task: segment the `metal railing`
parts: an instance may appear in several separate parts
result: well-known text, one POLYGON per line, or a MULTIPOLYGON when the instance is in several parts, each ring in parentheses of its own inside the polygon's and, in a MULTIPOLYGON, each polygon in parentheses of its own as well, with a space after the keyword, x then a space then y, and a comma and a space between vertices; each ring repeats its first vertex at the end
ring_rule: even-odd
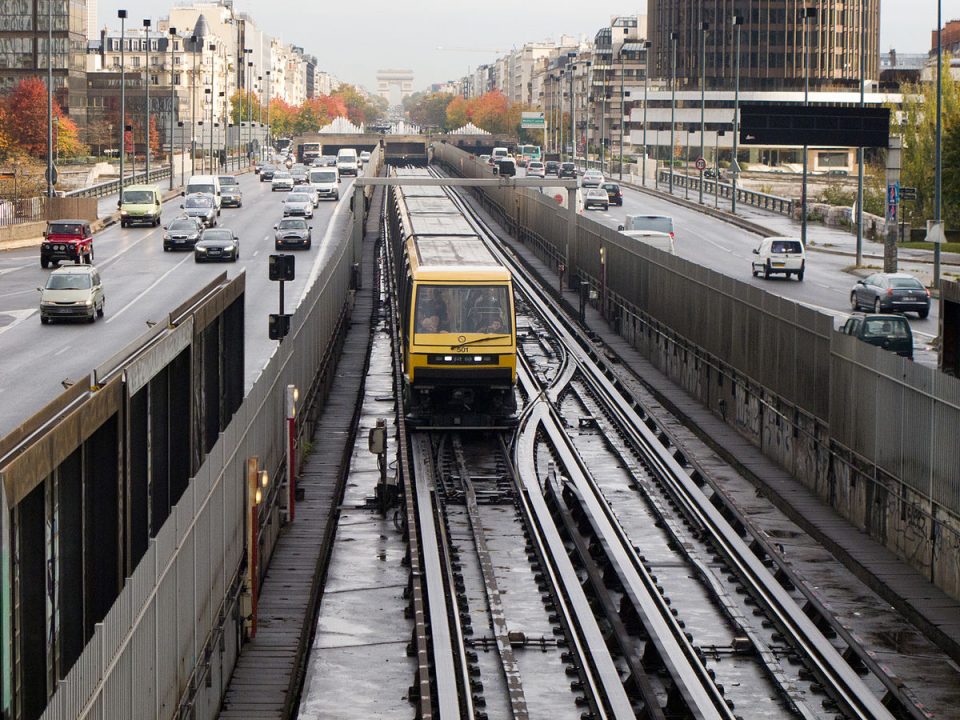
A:
POLYGON ((7 226, 39 221, 46 218, 46 197, 33 197, 13 200, 0 200, 0 226, 7 226))
MULTIPOLYGON (((120 180, 116 179, 84 188, 64 193, 64 197, 101 197, 119 193, 120 185, 120 180)), ((169 178, 170 174, 170 166, 165 166, 156 170, 152 170, 148 177, 146 172, 136 173, 125 177, 123 185, 141 184, 169 178)))
MULTIPOLYGON (((736 191, 737 202, 783 215, 792 217, 796 201, 792 199, 738 187, 736 191)), ((699 177, 680 173, 673 172, 673 187, 699 192, 700 183, 703 183, 704 192, 713 195, 719 195, 720 198, 729 199, 733 198, 733 188, 731 184, 720 182, 714 179, 705 179, 701 181, 699 177)), ((660 170, 659 175, 659 182, 663 185, 668 185, 670 181, 670 170, 660 170)))

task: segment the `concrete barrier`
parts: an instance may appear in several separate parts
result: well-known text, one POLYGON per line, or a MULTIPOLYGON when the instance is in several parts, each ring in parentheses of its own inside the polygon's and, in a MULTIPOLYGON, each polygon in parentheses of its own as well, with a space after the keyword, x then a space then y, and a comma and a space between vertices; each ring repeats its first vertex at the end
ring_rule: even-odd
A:
POLYGON ((46 221, 39 221, 10 225, 0 226, 0 250, 19 248, 34 245, 38 245, 42 239, 42 233, 46 226, 46 221))

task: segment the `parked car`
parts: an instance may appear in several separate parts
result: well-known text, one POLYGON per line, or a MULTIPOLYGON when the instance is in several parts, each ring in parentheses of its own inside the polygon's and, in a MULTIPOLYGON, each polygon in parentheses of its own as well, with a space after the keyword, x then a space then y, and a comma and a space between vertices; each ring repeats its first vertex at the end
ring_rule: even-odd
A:
POLYGON ((75 263, 84 262, 91 265, 94 257, 93 234, 89 221, 80 219, 61 219, 48 222, 43 234, 44 239, 40 249, 40 263, 42 268, 47 268, 50 263, 58 263, 64 260, 71 260, 75 263))
POLYGON ((214 229, 205 229, 202 233, 194 248, 194 258, 196 263, 211 260, 229 260, 235 262, 239 257, 239 239, 233 231, 227 228, 216 228, 214 229))
POLYGON ((930 293, 919 280, 906 273, 876 273, 857 281, 851 292, 850 299, 851 307, 855 310, 862 308, 872 309, 874 313, 889 312, 916 312, 921 319, 928 318, 930 307, 930 293))
POLYGON ((594 187, 585 189, 583 199, 584 205, 584 209, 588 210, 592 208, 598 208, 605 210, 609 210, 609 200, 606 191, 601 188, 594 187))
POLYGON ((185 216, 172 220, 170 224, 164 227, 163 247, 164 251, 184 248, 192 250, 199 239, 203 229, 203 223, 196 217, 185 216))
POLYGON ((313 204, 310 195, 298 191, 289 194, 283 201, 283 216, 302 216, 308 218, 313 218, 313 204))
POLYGON ((274 226, 275 234, 275 247, 278 251, 288 247, 302 248, 310 250, 312 242, 312 227, 308 225, 306 219, 295 217, 287 217, 274 226))
POLYGON ((47 324, 54 319, 85 319, 93 324, 97 317, 103 317, 105 298, 99 271, 92 265, 58 267, 48 277, 45 286, 37 289, 41 292, 40 307, 40 319, 42 324, 47 324))
POLYGON ((576 178, 577 175, 575 163, 571 162, 564 162, 560 164, 557 174, 559 178, 576 178))
POLYGON ((612 205, 623 206, 623 196, 621 188, 618 183, 610 182, 603 182, 600 187, 606 191, 608 196, 609 202, 612 205))
POLYGON ((271 191, 282 190, 292 190, 294 186, 294 180, 290 173, 285 171, 277 171, 273 176, 271 183, 271 191))
POLYGON ((121 200, 119 204, 121 220, 121 227, 127 227, 135 223, 147 224, 153 227, 160 225, 162 206, 162 196, 158 186, 152 185, 131 185, 124 188, 121 200))
POLYGON ((219 178, 221 189, 221 203, 222 207, 242 207, 242 192, 240 188, 239 182, 234 176, 226 175, 221 175, 219 178))
POLYGON ((882 314, 866 314, 855 311, 841 329, 842 333, 856 337, 861 340, 902 356, 913 360, 913 337, 909 322, 902 315, 882 314))
POLYGON ((756 277, 761 274, 766 279, 775 274, 781 274, 787 277, 794 274, 799 282, 803 280, 805 269, 805 249, 800 239, 785 237, 770 237, 762 240, 760 245, 752 251, 757 257, 752 260, 752 275, 756 277))
POLYGON ((526 176, 531 177, 535 177, 544 178, 546 174, 544 163, 537 161, 530 161, 527 166, 526 176))
POLYGON ((260 182, 265 182, 272 181, 277 170, 275 166, 271 164, 272 165, 264 165, 260 170, 259 174, 260 182))
POLYGON ((597 170, 587 170, 583 175, 581 181, 581 186, 585 188, 594 187, 598 187, 603 184, 604 180, 603 174, 597 170))
POLYGON ((185 215, 196 218, 202 222, 205 227, 214 227, 217 223, 217 208, 214 200, 212 196, 206 193, 193 193, 185 196, 184 201, 181 205, 185 215))
POLYGON ((560 167, 560 162, 553 160, 547 160, 544 166, 545 171, 545 175, 558 175, 560 167))

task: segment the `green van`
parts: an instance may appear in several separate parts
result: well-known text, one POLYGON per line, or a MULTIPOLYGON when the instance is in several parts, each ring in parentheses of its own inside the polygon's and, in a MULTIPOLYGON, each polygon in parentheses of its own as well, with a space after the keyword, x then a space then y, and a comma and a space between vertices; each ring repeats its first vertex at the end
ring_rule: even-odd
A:
POLYGON ((137 223, 141 223, 158 226, 161 220, 162 197, 159 188, 153 185, 132 185, 124 188, 120 204, 121 226, 125 227, 137 223))

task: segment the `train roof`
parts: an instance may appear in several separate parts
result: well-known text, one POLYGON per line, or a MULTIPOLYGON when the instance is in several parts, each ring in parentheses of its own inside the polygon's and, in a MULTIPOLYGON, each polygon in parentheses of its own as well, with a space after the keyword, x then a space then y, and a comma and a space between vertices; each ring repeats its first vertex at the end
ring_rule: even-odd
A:
POLYGON ((404 198, 408 214, 413 215, 428 213, 437 214, 461 214, 454 202, 447 196, 442 197, 430 196, 410 196, 404 198))
POLYGON ((476 232, 467 220, 460 214, 412 214, 408 216, 409 230, 411 234, 418 237, 433 236, 447 236, 476 237, 476 232))
POLYGON ((474 236, 413 236, 408 242, 408 249, 411 255, 411 270, 417 279, 429 278, 447 280, 470 279, 508 280, 511 275, 506 268, 499 264, 480 237, 474 236))

